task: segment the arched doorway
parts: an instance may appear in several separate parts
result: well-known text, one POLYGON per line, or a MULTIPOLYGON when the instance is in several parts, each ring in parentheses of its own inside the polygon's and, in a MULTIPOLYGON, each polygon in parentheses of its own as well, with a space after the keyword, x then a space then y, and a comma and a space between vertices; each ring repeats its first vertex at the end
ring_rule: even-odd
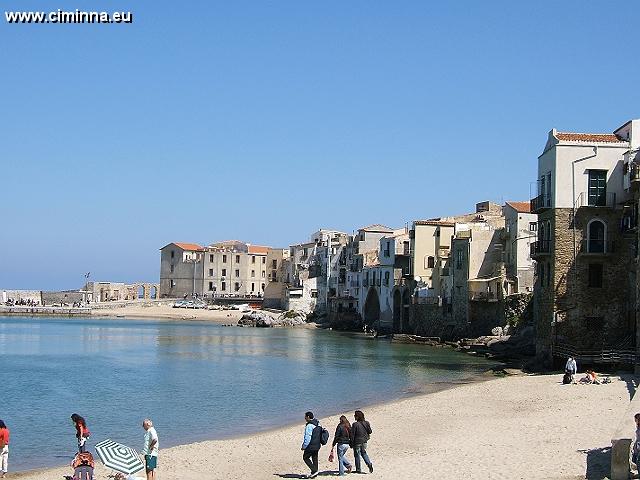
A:
POLYGON ((411 295, 408 289, 404 291, 402 298, 402 317, 401 324, 403 333, 408 330, 409 325, 409 321, 411 300, 411 295))
POLYGON ((399 289, 396 289, 393 296, 393 333, 401 333, 402 327, 402 317, 401 319, 402 311, 402 297, 399 289))
POLYGON ((365 302, 364 313, 364 323, 370 327, 378 324, 380 317, 380 306, 378 294, 375 288, 370 288, 365 302))
POLYGON ((136 290, 137 296, 136 294, 136 299, 144 299, 145 297, 145 290, 143 285, 137 285, 136 290))
POLYGON ((151 288, 151 298, 154 299, 158 299, 158 287, 155 285, 154 284, 151 288))

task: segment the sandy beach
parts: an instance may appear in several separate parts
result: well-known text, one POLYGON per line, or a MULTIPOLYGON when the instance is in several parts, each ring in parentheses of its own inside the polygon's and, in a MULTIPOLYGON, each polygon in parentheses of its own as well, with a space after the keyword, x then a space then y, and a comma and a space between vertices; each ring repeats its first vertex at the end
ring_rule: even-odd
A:
POLYGON ((118 305, 110 308, 105 308, 93 309, 91 313, 92 317, 124 317, 135 318, 166 319, 204 321, 235 325, 242 315, 241 311, 235 310, 214 310, 198 309, 172 308, 168 303, 157 303, 143 303, 129 304, 125 306, 118 305))
MULTIPOLYGON (((608 449, 611 437, 629 405, 630 393, 626 382, 616 376, 610 385, 560 385, 560 375, 521 375, 495 379, 363 409, 374 430, 368 449, 375 468, 372 478, 389 479, 557 479, 607 478, 609 465, 608 449)), ((158 478, 162 480, 255 479, 299 478, 308 472, 302 461, 300 448, 303 424, 228 440, 202 442, 160 450, 158 478)), ((58 480, 72 471, 69 467, 10 475, 26 480, 58 480)), ((320 478, 337 474, 337 465, 327 461, 329 446, 320 451, 320 478)), ((333 435, 339 414, 320 420, 333 435)), ((96 470, 96 479, 106 479, 109 472, 100 466, 96 470)), ((161 445, 167 434, 157 425, 161 445)), ((301 421, 305 409, 301 398, 301 421)))

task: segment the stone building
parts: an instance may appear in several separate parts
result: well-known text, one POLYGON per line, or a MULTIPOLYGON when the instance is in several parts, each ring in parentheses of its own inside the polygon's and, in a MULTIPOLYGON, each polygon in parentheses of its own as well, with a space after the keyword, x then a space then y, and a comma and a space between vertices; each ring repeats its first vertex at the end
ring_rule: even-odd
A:
POLYGON ((204 249, 204 259, 203 266, 204 270, 203 291, 207 296, 216 297, 262 297, 267 284, 267 257, 270 247, 254 245, 235 240, 212 243, 204 249))
POLYGON ((633 211, 633 198, 625 184, 625 154, 640 141, 639 124, 635 121, 628 123, 611 133, 596 134, 550 131, 542 154, 538 158, 538 194, 531 202, 531 212, 538 214, 537 240, 531 249, 537 264, 534 300, 534 313, 536 320, 536 352, 539 359, 549 366, 553 360, 573 355, 584 362, 591 363, 612 361, 635 347, 635 248, 637 237, 634 230, 627 228, 633 211))
POLYGON ((531 212, 531 206, 530 202, 511 201, 513 202, 506 202, 504 207, 505 229, 505 260, 507 271, 507 279, 509 283, 509 293, 528 293, 533 292, 535 278, 535 263, 531 256, 531 245, 537 239, 537 215, 531 212))
POLYGON ((198 244, 179 242, 174 242, 166 245, 160 249, 161 255, 160 282, 160 298, 178 298, 187 295, 197 294, 201 296, 203 294, 204 266, 204 248, 198 244))
POLYGON ((284 309, 328 314, 330 299, 345 289, 346 275, 345 250, 349 241, 349 237, 346 233, 333 230, 322 229, 312 234, 309 242, 290 246, 289 258, 284 261, 286 286, 283 304, 284 309))
POLYGON ((266 262, 267 268, 267 284, 264 293, 263 308, 283 309, 284 300, 286 292, 286 263, 290 255, 290 249, 281 249, 273 248, 268 250, 266 262))

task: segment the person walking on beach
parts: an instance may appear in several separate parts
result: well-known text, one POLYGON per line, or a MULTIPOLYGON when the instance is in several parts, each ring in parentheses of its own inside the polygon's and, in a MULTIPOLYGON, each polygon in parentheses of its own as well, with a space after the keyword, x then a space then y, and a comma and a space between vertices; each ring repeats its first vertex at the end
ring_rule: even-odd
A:
POLYGON ((575 360, 572 356, 570 356, 567 361, 565 368, 565 373, 567 373, 570 375, 572 384, 573 383, 575 383, 574 375, 575 376, 577 372, 577 364, 575 360))
MULTIPOLYGON (((350 444, 350 440, 351 426, 346 416, 342 415, 336 429, 332 446, 332 448, 336 447, 339 470, 339 475, 341 476, 345 475, 345 467, 348 474, 352 471, 352 466, 345 456, 350 444)), ((330 455, 333 456, 333 449, 330 455)))
POLYGON ((305 426, 302 446, 301 449, 303 452, 303 460, 309 468, 311 472, 306 478, 315 478, 318 474, 318 457, 321 446, 322 427, 319 426, 318 420, 314 418, 314 414, 310 411, 305 412, 305 426))
POLYGON ((373 473, 373 465, 367 453, 367 443, 372 432, 369 422, 365 420, 365 417, 362 411, 357 410, 354 415, 355 421, 351 426, 351 444, 354 450, 354 459, 355 461, 356 473, 361 473, 361 465, 360 456, 362 458, 369 469, 369 473, 373 473))
POLYGON ((144 457, 147 480, 155 480, 155 470, 157 467, 157 460, 159 447, 157 431, 153 426, 153 422, 149 419, 144 419, 142 425, 143 429, 145 430, 144 441, 144 445, 142 450, 142 454, 144 457))
POLYGON ((86 441, 91 434, 87 426, 84 418, 75 413, 71 415, 71 419, 76 429, 76 435, 78 446, 78 450, 80 454, 86 451, 85 446, 86 441))
POLYGON ((6 426, 4 421, 0 419, 0 477, 4 478, 8 470, 9 441, 9 437, 10 435, 9 430, 6 426))

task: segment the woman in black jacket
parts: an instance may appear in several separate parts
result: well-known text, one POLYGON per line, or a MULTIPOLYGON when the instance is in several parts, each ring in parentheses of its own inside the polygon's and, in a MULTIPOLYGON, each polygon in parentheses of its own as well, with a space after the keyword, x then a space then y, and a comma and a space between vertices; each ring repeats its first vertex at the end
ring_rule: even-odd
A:
POLYGON ((366 421, 362 411, 356 410, 354 416, 356 421, 352 424, 350 436, 351 440, 351 444, 354 450, 354 456, 356 469, 356 473, 361 473, 361 468, 360 455, 362 458, 368 467, 370 473, 373 473, 373 465, 367 454, 367 443, 372 432, 371 426, 368 421, 366 421))
POLYGON ((345 456, 350 444, 350 440, 351 426, 346 416, 342 415, 339 423, 336 428, 332 448, 337 445, 337 453, 339 469, 339 475, 342 476, 345 474, 345 467, 348 474, 352 471, 352 466, 345 456))

